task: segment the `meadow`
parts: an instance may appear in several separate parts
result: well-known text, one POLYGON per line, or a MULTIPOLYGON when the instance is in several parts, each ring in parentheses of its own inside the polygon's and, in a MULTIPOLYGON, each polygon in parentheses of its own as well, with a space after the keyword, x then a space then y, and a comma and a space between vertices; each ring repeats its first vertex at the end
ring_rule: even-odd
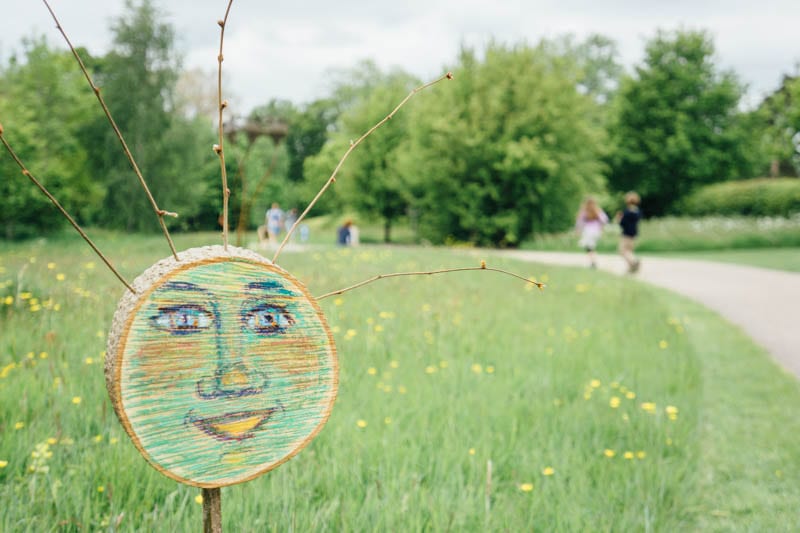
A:
MULTIPOLYGON (((800 418, 800 385, 738 330, 702 307, 671 293, 596 271, 552 267, 481 256, 479 251, 371 246, 347 249, 316 245, 305 251, 285 253, 279 262, 318 295, 384 272, 478 265, 480 259, 546 283, 545 291, 489 271, 378 281, 359 290, 320 302, 336 338, 340 369, 339 394, 330 419, 318 437, 293 460, 254 481, 222 489, 223 527, 229 531, 795 531, 800 530, 800 418)), ((102 368, 106 335, 122 286, 79 239, 69 236, 0 247, 0 531, 199 531, 202 521, 199 489, 178 484, 155 471, 140 456, 114 416, 105 388, 102 368)), ((170 251, 160 237, 98 233, 97 242, 129 280, 170 251)), ((177 235, 178 250, 221 240, 216 234, 177 235)))

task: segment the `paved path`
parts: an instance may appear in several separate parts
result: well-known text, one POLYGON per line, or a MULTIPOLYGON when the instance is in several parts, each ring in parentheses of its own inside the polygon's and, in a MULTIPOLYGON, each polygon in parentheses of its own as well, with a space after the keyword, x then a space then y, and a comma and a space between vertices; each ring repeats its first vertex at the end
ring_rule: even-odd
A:
MULTIPOLYGON (((643 257, 641 269, 635 276, 644 282, 663 287, 691 298, 716 311, 731 322, 742 328, 746 333, 770 352, 780 365, 800 378, 800 274, 753 267, 705 261, 643 257)), ((585 254, 575 253, 515 251, 506 254, 514 258, 543 263, 587 267, 585 254)), ((618 255, 599 255, 597 264, 600 269, 625 275, 625 264, 618 255)))

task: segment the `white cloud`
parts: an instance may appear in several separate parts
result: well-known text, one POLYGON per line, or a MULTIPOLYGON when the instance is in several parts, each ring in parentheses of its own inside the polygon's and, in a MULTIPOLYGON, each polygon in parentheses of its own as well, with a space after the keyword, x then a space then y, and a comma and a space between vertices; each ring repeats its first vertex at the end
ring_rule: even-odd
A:
MULTIPOLYGON (((383 68, 399 66, 426 80, 439 74, 447 63, 453 63, 461 43, 480 47, 493 38, 502 42, 536 41, 570 32, 580 38, 592 33, 602 33, 618 41, 622 61, 629 67, 641 60, 645 41, 659 29, 700 28, 709 30, 715 40, 720 66, 733 69, 750 88, 751 101, 776 87, 784 73, 792 72, 800 56, 800 41, 796 37, 795 25, 800 18, 800 4, 797 0, 729 1, 589 0, 427 0, 394 1, 322 0, 271 3, 239 1, 234 3, 226 32, 224 71, 234 94, 230 101, 245 109, 277 97, 303 102, 323 95, 328 87, 325 74, 329 69, 352 66, 361 59, 372 58, 383 68)), ((224 15, 226 0, 162 0, 158 3, 176 27, 186 66, 215 70, 219 31, 216 21, 224 15)), ((110 45, 109 19, 123 13, 123 0, 51 0, 53 6, 74 43, 88 47, 92 53, 103 53, 110 45)), ((7 58, 23 37, 45 33, 53 44, 64 46, 43 4, 27 1, 5 11, 0 22, 0 56, 7 58)))

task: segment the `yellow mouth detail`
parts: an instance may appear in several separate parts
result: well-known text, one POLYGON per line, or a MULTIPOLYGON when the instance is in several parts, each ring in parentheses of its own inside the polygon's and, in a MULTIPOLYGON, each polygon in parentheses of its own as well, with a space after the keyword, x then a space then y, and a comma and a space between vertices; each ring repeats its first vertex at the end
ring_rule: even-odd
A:
POLYGON ((259 416, 253 416, 248 418, 227 423, 211 424, 214 430, 219 433, 226 434, 237 437, 255 428, 263 419, 259 416))

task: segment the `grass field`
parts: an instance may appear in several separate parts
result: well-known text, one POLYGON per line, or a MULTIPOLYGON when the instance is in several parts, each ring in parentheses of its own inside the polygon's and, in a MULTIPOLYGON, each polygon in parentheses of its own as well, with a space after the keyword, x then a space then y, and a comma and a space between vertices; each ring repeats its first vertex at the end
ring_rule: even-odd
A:
POLYGON ((677 257, 689 259, 697 259, 730 263, 795 272, 800 272, 800 248, 770 248, 768 249, 726 250, 712 251, 675 253, 669 254, 670 257, 677 257))
MULTIPOLYGON (((340 361, 340 390, 332 416, 320 435, 294 459, 257 480, 222 490, 224 528, 229 531, 797 531, 800 527, 800 417, 800 386, 740 332, 710 312, 670 293, 595 271, 540 266, 499 260, 496 265, 548 283, 543 293, 490 271, 379 281, 360 290, 320 302, 335 335, 340 361)), ((105 391, 102 362, 106 332, 123 287, 77 238, 0 246, 0 531, 198 531, 202 520, 198 489, 180 485, 158 473, 143 460, 117 421, 105 391)), ((358 249, 321 248, 283 255, 279 262, 319 295, 383 272, 475 265, 477 259, 456 251, 367 247, 358 249)), ((170 252, 161 238, 100 233, 98 242, 129 279, 170 252)), ((178 235, 178 249, 219 241, 217 235, 178 235)))
MULTIPOLYGON (((712 251, 722 250, 796 247, 800 246, 800 214, 790 218, 770 217, 715 217, 687 218, 669 217, 643 220, 640 226, 640 235, 637 242, 637 250, 641 252, 712 251)), ((522 248, 548 250, 578 250, 578 239, 573 231, 558 234, 542 235, 531 242, 523 243, 522 248)), ((613 224, 608 224, 598 246, 598 251, 609 252, 617 250, 619 236, 619 227, 613 224)))

